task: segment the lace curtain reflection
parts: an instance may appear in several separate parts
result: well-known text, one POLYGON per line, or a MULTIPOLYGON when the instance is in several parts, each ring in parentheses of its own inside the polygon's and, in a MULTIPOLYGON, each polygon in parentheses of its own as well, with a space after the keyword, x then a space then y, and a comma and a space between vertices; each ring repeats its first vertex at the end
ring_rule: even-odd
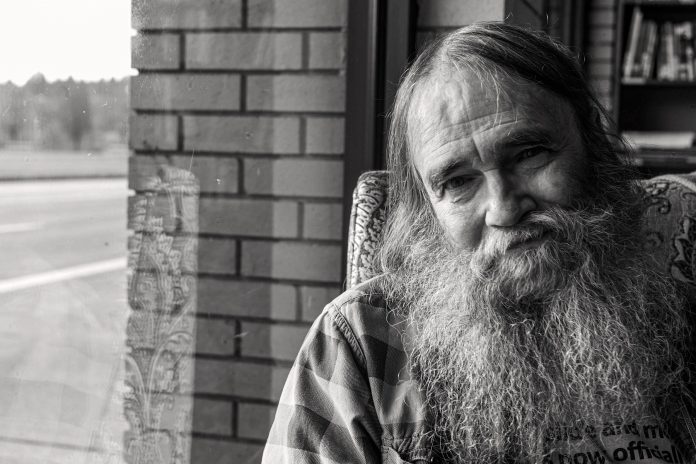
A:
POLYGON ((187 463, 190 452, 195 323, 198 215, 198 200, 199 188, 197 179, 188 171, 162 165, 158 174, 146 183, 146 191, 133 197, 129 206, 129 228, 134 231, 129 243, 129 263, 128 300, 132 311, 127 325, 126 383, 127 389, 124 401, 125 414, 130 427, 124 439, 126 462, 136 464, 187 463))

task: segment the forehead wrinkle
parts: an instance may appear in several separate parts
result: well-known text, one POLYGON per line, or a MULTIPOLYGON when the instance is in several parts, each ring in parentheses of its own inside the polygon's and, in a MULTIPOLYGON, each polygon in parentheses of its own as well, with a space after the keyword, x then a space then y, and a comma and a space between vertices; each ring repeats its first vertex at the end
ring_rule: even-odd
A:
MULTIPOLYGON (((530 127, 552 123, 563 117, 567 117, 566 111, 560 111, 556 104, 549 104, 549 93, 542 88, 526 82, 518 82, 513 79, 493 83, 479 79, 469 73, 432 76, 416 87, 407 120, 407 134, 412 160, 415 154, 427 149, 429 155, 439 157, 454 144, 471 145, 480 158, 481 150, 489 147, 481 146, 477 136, 506 125, 518 123, 528 119, 530 127), (476 105, 475 102, 482 100, 489 102, 486 106, 476 105), (515 99, 510 93, 515 90, 515 99), (472 108, 478 113, 472 115, 472 108)), ((494 143, 496 149, 500 145, 497 138, 494 143)), ((553 94, 554 100, 560 98, 553 94)), ((507 136, 512 132, 508 129, 507 136)))
MULTIPOLYGON (((507 121, 497 125, 492 125, 469 135, 452 141, 452 142, 463 141, 473 147, 466 150, 466 154, 472 154, 471 158, 462 159, 458 155, 465 150, 445 150, 449 143, 447 142, 443 143, 436 149, 429 152, 431 156, 425 162, 427 166, 426 168, 429 173, 433 173, 438 172, 459 161, 463 161, 463 164, 471 168, 476 168, 480 163, 482 158, 481 154, 485 151, 487 147, 481 145, 478 139, 482 135, 491 130, 495 130, 501 127, 515 123, 515 121, 507 121)), ((505 143, 504 137, 495 140, 492 147, 493 151, 499 149, 500 145, 505 143)), ((505 137, 509 136, 513 132, 508 130, 505 137)))
POLYGON ((485 134, 490 131, 512 124, 518 121, 518 116, 516 111, 509 111, 502 114, 496 114, 495 120, 482 124, 476 124, 479 120, 487 118, 490 115, 483 115, 473 121, 461 121, 453 123, 443 127, 439 127, 432 125, 426 137, 422 137, 419 141, 420 147, 431 145, 436 147, 429 153, 437 153, 449 146, 456 143, 466 144, 470 142, 474 145, 476 153, 480 158, 481 148, 477 140, 478 137, 485 134), (510 119, 504 117, 509 114, 513 114, 510 119))
MULTIPOLYGON (((497 97, 495 107, 476 115, 471 114, 468 103, 477 96, 471 96, 467 83, 450 80, 445 86, 437 85, 445 90, 455 88, 452 92, 437 92, 437 88, 433 89, 428 92, 420 91, 414 100, 413 106, 416 110, 409 112, 408 132, 413 146, 421 146, 429 144, 435 138, 445 136, 443 141, 437 145, 450 143, 452 138, 460 139, 475 132, 481 132, 497 126, 504 125, 507 118, 512 115, 511 121, 517 121, 517 108, 510 102, 502 102, 497 97), (506 103, 508 108, 500 111, 506 103), (424 99, 429 95, 433 95, 431 99, 424 99), (417 134, 419 140, 414 140, 417 134), (494 119, 489 119, 492 114, 494 119), (483 124, 478 123, 483 120, 483 124)), ((501 95, 496 92, 496 97, 501 95)))

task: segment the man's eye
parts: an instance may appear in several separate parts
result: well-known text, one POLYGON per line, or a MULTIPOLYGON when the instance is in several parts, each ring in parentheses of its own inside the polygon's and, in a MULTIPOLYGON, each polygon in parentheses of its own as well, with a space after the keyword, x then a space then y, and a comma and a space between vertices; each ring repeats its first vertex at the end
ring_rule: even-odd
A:
POLYGON ((547 148, 540 146, 528 148, 519 153, 516 157, 518 162, 527 160, 538 156, 543 154, 547 154, 549 151, 547 148))
POLYGON ((442 185, 443 190, 446 191, 455 190, 463 187, 470 182, 471 178, 463 176, 458 176, 449 179, 445 181, 442 185))

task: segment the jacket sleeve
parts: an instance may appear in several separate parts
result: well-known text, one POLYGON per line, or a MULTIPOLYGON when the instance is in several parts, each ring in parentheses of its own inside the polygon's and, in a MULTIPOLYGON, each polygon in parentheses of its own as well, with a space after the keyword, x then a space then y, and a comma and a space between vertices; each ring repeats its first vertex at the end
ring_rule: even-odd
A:
POLYGON ((324 311, 311 328, 301 348, 284 387, 262 459, 263 464, 320 463, 362 463, 369 464, 381 462, 380 449, 380 428, 374 409, 364 364, 365 358, 349 326, 336 307, 330 306, 324 311))

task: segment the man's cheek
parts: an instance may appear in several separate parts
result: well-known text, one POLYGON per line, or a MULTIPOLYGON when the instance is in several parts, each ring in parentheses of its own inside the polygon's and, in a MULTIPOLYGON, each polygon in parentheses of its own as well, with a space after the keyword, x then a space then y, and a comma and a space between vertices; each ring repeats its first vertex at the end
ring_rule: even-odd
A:
POLYGON ((455 206, 451 205, 441 205, 435 209, 437 219, 447 240, 455 249, 468 252, 477 249, 480 245, 484 235, 483 228, 483 221, 475 213, 472 209, 464 206, 455 206))
POLYGON ((542 209, 546 206, 556 206, 569 207, 580 197, 586 194, 583 186, 587 177, 585 166, 571 159, 563 159, 551 164, 535 178, 535 189, 537 193, 537 202, 542 209))

